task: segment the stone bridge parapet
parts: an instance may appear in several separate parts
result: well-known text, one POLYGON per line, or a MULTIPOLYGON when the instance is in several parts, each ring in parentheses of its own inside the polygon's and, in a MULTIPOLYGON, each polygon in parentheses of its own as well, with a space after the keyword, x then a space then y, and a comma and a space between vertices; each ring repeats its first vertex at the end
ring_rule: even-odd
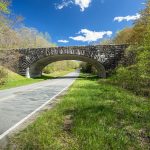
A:
POLYGON ((116 67, 118 63, 124 55, 124 50, 129 46, 127 45, 97 45, 93 46, 80 46, 60 47, 40 48, 20 49, 14 51, 18 51, 20 55, 18 71, 21 75, 29 77, 36 77, 41 76, 43 68, 50 63, 57 61, 64 60, 78 60, 88 62, 92 64, 96 67, 99 72, 99 76, 104 77, 106 77, 106 71, 112 69, 116 67))

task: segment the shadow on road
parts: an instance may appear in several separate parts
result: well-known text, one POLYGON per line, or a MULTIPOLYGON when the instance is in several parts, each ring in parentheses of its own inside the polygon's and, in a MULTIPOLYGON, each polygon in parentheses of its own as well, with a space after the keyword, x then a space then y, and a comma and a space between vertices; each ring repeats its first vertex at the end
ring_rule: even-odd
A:
POLYGON ((69 76, 55 77, 42 75, 41 77, 37 77, 33 79, 41 79, 45 80, 54 79, 67 79, 76 78, 81 79, 79 78, 83 79, 81 78, 91 79, 95 79, 100 78, 96 75, 87 75, 73 76, 69 76))

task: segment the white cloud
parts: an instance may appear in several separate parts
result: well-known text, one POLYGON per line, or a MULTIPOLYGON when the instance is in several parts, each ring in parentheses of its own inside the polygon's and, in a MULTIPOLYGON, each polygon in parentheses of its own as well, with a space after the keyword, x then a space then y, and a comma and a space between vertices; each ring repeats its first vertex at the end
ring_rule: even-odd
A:
POLYGON ((116 17, 115 16, 114 21, 122 22, 123 21, 127 21, 136 20, 140 18, 140 14, 136 13, 138 14, 131 16, 130 15, 123 17, 122 16, 116 17))
POLYGON ((77 41, 88 42, 94 42, 98 40, 99 39, 103 38, 105 35, 110 36, 112 35, 112 31, 103 31, 101 32, 91 31, 87 29, 81 29, 81 31, 77 34, 83 34, 78 36, 73 37, 69 37, 69 38, 77 41))
POLYGON ((78 4, 82 12, 83 10, 84 12, 85 8, 88 8, 92 0, 74 0, 74 2, 77 6, 78 4))
POLYGON ((72 4, 77 5, 79 6, 82 12, 87 8, 88 8, 90 4, 92 1, 93 0, 63 0, 61 4, 56 4, 56 9, 64 9, 62 8, 67 7, 72 4))
POLYGON ((56 9, 63 9, 64 7, 68 7, 69 5, 73 3, 72 0, 67 1, 63 0, 64 1, 60 4, 56 5, 56 9))
POLYGON ((68 43, 70 41, 66 40, 58 40, 59 43, 68 43))

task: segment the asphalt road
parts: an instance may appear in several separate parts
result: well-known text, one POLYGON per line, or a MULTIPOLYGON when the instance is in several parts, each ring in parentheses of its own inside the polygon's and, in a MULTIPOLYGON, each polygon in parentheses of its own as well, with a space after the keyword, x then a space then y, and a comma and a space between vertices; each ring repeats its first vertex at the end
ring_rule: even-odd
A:
POLYGON ((30 85, 4 90, 0 90, 0 139, 1 139, 11 131, 16 125, 21 123, 22 120, 22 122, 33 113, 39 109, 50 100, 61 92, 75 81, 76 77, 78 77, 79 73, 80 72, 73 72, 61 78, 47 80, 30 85))

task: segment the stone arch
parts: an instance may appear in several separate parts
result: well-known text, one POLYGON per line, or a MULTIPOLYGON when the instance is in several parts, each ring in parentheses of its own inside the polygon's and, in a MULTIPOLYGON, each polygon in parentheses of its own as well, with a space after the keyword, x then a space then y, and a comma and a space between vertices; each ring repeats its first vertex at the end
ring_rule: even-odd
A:
POLYGON ((26 67, 26 77, 30 78, 31 77, 40 77, 42 75, 42 71, 44 68, 46 66, 51 63, 58 61, 67 60, 77 60, 81 61, 88 62, 95 66, 98 72, 98 76, 102 78, 105 78, 106 77, 106 73, 105 68, 101 63, 96 60, 92 58, 87 57, 78 55, 65 54, 63 55, 52 55, 39 59, 32 64, 30 64, 30 67, 29 65, 27 69, 26 67))

